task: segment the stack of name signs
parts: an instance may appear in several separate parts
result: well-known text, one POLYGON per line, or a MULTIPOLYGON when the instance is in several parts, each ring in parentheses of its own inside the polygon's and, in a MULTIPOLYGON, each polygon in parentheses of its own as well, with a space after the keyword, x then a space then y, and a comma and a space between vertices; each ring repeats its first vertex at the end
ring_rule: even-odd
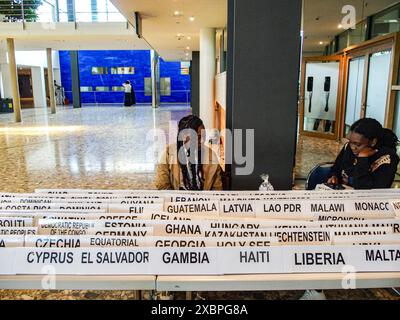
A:
POLYGON ((46 266, 51 266, 56 274, 71 275, 209 275, 242 274, 326 273, 339 273, 349 266, 356 272, 400 272, 400 190, 350 191, 224 192, 190 192, 123 190, 68 190, 50 189, 30 194, 0 193, 0 275, 41 274, 46 266))

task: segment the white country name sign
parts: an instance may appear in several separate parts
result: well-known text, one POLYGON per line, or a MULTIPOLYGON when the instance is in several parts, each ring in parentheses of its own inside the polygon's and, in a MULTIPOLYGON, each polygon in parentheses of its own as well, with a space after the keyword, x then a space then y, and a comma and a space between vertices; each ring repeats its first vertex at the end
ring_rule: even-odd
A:
MULTIPOLYGON (((98 236, 25 236, 25 247, 58 248, 102 247, 181 247, 185 248, 189 247, 267 247, 278 244, 278 238, 226 238, 202 238, 198 237, 194 238, 184 237, 158 237, 154 236, 140 237, 120 237, 98 236)), ((17 246, 23 246, 24 240, 22 237, 22 245, 17 246)), ((4 236, 10 238, 12 237, 4 236)))
POLYGON ((164 199, 162 198, 132 198, 130 199, 113 199, 108 201, 109 204, 117 205, 121 205, 140 204, 149 204, 164 203, 164 199))
POLYGON ((370 236, 333 236, 333 245, 372 245, 395 244, 400 244, 400 234, 386 234, 388 235, 370 236))
POLYGON ((257 218, 265 217, 270 218, 283 218, 304 219, 315 218, 322 214, 359 214, 360 216, 377 217, 394 217, 394 212, 388 200, 336 200, 322 201, 318 200, 286 201, 269 201, 257 202, 257 218))
POLYGON ((14 248, 0 248, 0 262, 1 260, 0 267, 0 274, 3 275, 12 275, 16 274, 15 271, 16 250, 15 248, 14 248))
POLYGON ((22 235, 33 235, 38 234, 38 228, 34 227, 22 227, 18 228, 0 228, 0 235, 17 235, 15 236, 22 235))
POLYGON ((391 203, 390 203, 395 213, 396 217, 400 218, 400 200, 392 200, 391 203))
POLYGON ((90 205, 68 204, 14 204, 9 203, 5 204, 0 204, 0 211, 26 211, 30 210, 30 211, 34 210, 45 211, 56 211, 60 210, 67 211, 78 211, 76 210, 83 211, 94 210, 102 212, 106 212, 107 209, 105 205, 90 205))
POLYGON ((15 267, 14 272, 17 274, 42 274, 45 266, 52 266, 55 274, 83 274, 87 275, 94 274, 116 274, 120 275, 125 274, 151 274, 150 266, 153 262, 149 250, 138 248, 120 248, 116 249, 98 248, 80 248, 76 249, 58 248, 44 249, 46 248, 18 248, 16 249, 15 267))
POLYGON ((29 218, 11 217, 1 217, 0 215, 0 228, 4 228, 19 227, 32 227, 33 225, 33 218, 29 218))
POLYGON ((111 213, 127 213, 140 214, 158 212, 162 212, 163 210, 163 203, 159 202, 161 203, 151 204, 138 204, 124 205, 120 205, 110 204, 108 208, 108 212, 111 213))
MULTIPOLYGON (((17 247, 23 247, 24 245, 24 236, 9 236, 11 235, 2 236, 1 234, 0 239, 0 248, 17 247)), ((1 262, 1 258, 0 260, 1 262)))
POLYGON ((186 202, 178 203, 164 203, 164 211, 168 213, 179 214, 196 214, 219 215, 219 201, 210 201, 205 203, 203 202, 198 202, 184 203, 186 202))
POLYGON ((248 218, 255 218, 256 216, 256 202, 254 201, 220 201, 220 217, 227 216, 234 216, 248 218))

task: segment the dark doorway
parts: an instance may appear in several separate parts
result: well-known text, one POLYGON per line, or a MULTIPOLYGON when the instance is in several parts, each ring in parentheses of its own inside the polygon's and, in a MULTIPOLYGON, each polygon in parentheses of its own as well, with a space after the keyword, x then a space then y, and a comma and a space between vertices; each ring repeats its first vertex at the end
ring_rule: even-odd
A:
POLYGON ((34 102, 32 84, 32 76, 31 69, 29 68, 25 68, 19 67, 18 70, 18 81, 21 104, 21 107, 27 108, 31 108, 34 107, 34 102))

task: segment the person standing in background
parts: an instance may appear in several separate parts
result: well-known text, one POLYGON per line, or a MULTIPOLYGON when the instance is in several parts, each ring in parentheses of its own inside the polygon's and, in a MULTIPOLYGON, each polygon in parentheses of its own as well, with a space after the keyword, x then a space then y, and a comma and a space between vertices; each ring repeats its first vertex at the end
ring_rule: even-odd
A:
POLYGON ((136 98, 134 89, 132 83, 131 85, 131 99, 132 105, 135 105, 136 103, 136 98))
POLYGON ((132 106, 132 87, 129 80, 128 80, 124 83, 122 84, 124 88, 125 93, 124 98, 124 106, 132 106))

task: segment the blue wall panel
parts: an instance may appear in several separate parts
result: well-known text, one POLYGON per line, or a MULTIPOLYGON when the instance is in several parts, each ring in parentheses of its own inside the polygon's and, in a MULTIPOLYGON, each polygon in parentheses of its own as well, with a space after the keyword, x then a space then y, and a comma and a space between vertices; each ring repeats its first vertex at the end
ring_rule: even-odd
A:
POLYGON ((190 103, 190 75, 181 75, 181 62, 166 62, 162 59, 160 59, 160 78, 169 77, 171 82, 171 96, 161 95, 160 99, 162 103, 180 103, 185 102, 190 103))
MULTIPOLYGON (((126 80, 130 80, 135 90, 137 103, 151 103, 151 96, 144 96, 144 77, 151 77, 151 71, 150 50, 144 50, 122 51, 112 50, 104 50, 100 51, 79 51, 80 82, 82 87, 92 86, 94 91, 96 86, 108 86, 110 91, 106 92, 81 92, 82 103, 123 103, 124 92, 111 92, 112 86, 121 86, 126 80), (135 74, 131 75, 125 75, 111 74, 110 67, 129 67, 131 66, 135 68, 135 74), (98 75, 92 75, 92 67, 108 67, 108 74, 98 75)), ((171 78, 171 96, 161 96, 161 102, 166 103, 182 103, 190 101, 190 75, 181 75, 180 62, 166 62, 161 59, 160 64, 160 77, 167 77, 171 78)), ((60 51, 60 60, 62 84, 66 92, 66 96, 72 104, 70 59, 68 51, 60 51)))

